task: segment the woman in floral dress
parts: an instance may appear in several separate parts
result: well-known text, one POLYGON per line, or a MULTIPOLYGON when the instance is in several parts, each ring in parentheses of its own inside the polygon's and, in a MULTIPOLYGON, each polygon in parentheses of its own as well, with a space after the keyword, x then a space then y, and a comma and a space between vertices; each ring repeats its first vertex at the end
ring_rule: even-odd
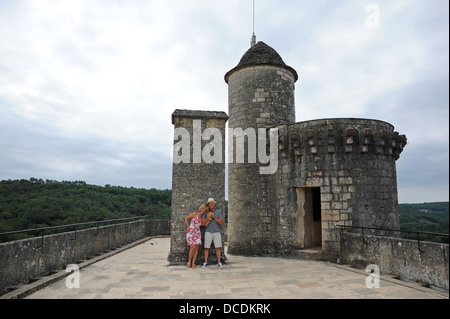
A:
POLYGON ((193 267, 191 268, 196 268, 195 262, 197 257, 199 247, 201 244, 201 235, 200 228, 202 219, 201 216, 208 211, 208 207, 205 203, 199 207, 199 212, 194 212, 189 215, 185 218, 185 222, 187 227, 186 233, 187 245, 190 246, 189 259, 186 267, 188 268, 193 267))

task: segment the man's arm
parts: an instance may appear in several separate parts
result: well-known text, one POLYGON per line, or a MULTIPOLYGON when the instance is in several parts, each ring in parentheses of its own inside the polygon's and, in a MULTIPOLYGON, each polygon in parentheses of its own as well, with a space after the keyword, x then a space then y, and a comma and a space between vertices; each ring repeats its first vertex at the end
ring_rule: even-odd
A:
POLYGON ((203 219, 203 215, 202 218, 201 225, 203 226, 207 226, 209 224, 210 220, 210 219, 207 214, 205 219, 204 217, 203 219))
POLYGON ((224 224, 223 223, 223 220, 221 210, 220 212, 220 218, 218 218, 214 217, 214 220, 220 225, 224 224))

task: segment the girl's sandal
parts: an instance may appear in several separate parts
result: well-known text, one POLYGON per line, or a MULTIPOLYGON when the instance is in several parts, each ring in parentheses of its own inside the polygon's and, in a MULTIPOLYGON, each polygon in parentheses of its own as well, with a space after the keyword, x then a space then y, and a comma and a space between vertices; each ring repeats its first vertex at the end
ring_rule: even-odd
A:
POLYGON ((186 268, 191 268, 191 267, 190 263, 187 263, 186 268))
POLYGON ((195 270, 196 266, 195 263, 194 265, 193 263, 192 268, 194 268, 195 270))

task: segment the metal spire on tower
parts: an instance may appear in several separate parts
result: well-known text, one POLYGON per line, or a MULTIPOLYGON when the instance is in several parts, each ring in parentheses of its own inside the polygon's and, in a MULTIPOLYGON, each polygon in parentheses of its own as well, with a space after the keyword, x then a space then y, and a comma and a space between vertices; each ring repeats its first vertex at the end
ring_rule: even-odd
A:
POLYGON ((255 26, 255 0, 253 0, 253 34, 251 38, 251 47, 253 47, 256 43, 255 26))

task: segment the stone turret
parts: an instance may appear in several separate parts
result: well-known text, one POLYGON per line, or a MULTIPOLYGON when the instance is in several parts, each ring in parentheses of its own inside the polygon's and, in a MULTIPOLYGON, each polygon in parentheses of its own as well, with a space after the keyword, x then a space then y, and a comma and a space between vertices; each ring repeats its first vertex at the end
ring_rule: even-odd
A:
MULTIPOLYGON (((298 249, 318 247, 327 252, 338 252, 340 243, 336 225, 340 224, 388 229, 399 229, 396 166, 396 162, 406 143, 406 137, 394 131, 394 127, 390 124, 382 121, 369 119, 339 118, 307 121, 279 127, 279 164, 273 185, 276 189, 279 221, 277 230, 281 248, 286 252, 298 249)), ((377 234, 397 235, 393 232, 377 231, 377 234)))
MULTIPOLYGON (((236 67, 226 73, 225 80, 228 84, 229 100, 229 117, 228 126, 230 131, 253 129, 252 132, 259 133, 257 129, 272 127, 277 125, 295 122, 294 86, 298 76, 296 71, 291 67, 285 64, 279 54, 271 47, 260 41, 245 53, 236 67)), ((240 151, 244 151, 244 162, 239 164, 237 158, 230 158, 228 169, 229 196, 228 209, 228 227, 229 249, 230 253, 259 255, 273 252, 273 233, 275 224, 273 192, 272 176, 261 174, 260 169, 261 163, 249 160, 249 156, 256 151, 247 137, 242 150, 237 145, 237 138, 229 134, 229 152, 233 157, 240 151)))
POLYGON ((229 114, 230 118, 228 123, 229 127, 239 127, 244 129, 248 127, 266 127, 295 122, 295 106, 294 99, 295 83, 298 78, 297 72, 291 67, 286 65, 278 53, 272 48, 260 40, 256 45, 249 49, 243 56, 236 67, 235 67, 225 74, 225 81, 228 85, 229 109, 229 114))
MULTIPOLYGON (((341 246, 341 237, 337 225, 378 228, 377 234, 382 234, 387 229, 399 229, 396 166, 396 162, 406 143, 406 137, 395 131, 393 125, 379 120, 350 118, 322 119, 295 123, 294 94, 298 74, 293 68, 287 65, 275 50, 263 42, 258 42, 243 55, 236 67, 225 74, 225 81, 228 85, 228 221, 227 234, 230 254, 255 255, 298 255, 300 250, 314 247, 324 260, 336 260, 341 246)), ((172 212, 172 236, 182 237, 182 227, 178 228, 174 218, 185 209, 176 205, 186 202, 181 196, 201 197, 209 192, 212 187, 194 186, 197 166, 209 174, 215 174, 217 168, 203 164, 199 160, 199 164, 174 166, 174 177, 172 212)), ((175 111, 175 125, 182 125, 192 131, 192 113, 175 111)), ((226 118, 225 114, 221 121, 204 125, 223 128, 226 118)), ((391 236, 399 235, 390 230, 385 233, 391 236)), ((210 118, 210 114, 194 114, 210 118)))
POLYGON ((261 174, 260 163, 249 160, 253 146, 248 135, 246 144, 238 144, 238 139, 229 134, 229 153, 236 154, 240 147, 246 150, 245 162, 236 162, 237 158, 230 158, 228 174, 229 190, 229 215, 228 228, 229 252, 233 254, 254 255, 282 255, 291 254, 300 249, 316 247, 329 259, 339 251, 339 234, 336 230, 336 225, 344 223, 348 225, 395 229, 399 228, 396 170, 395 162, 406 144, 406 137, 395 132, 391 124, 379 120, 344 118, 307 121, 295 123, 294 86, 298 76, 294 69, 286 65, 275 50, 261 41, 246 52, 236 67, 226 73, 225 80, 229 86, 229 131, 252 129, 277 130, 276 153, 277 165, 271 174, 261 174))

